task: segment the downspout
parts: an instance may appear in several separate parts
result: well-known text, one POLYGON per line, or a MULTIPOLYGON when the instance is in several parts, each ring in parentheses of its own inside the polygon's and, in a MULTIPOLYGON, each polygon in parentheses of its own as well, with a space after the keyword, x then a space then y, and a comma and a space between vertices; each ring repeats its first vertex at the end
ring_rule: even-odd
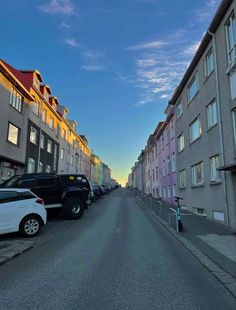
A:
MULTIPOLYGON (((214 58, 215 69, 216 75, 216 86, 217 100, 216 100, 219 124, 220 145, 221 150, 221 154, 222 166, 226 165, 225 164, 224 148, 223 139, 223 132, 221 115, 220 98, 219 75, 218 77, 218 73, 217 57, 216 46, 216 42, 214 33, 213 33, 208 30, 208 34, 212 36, 213 40, 214 58)), ((223 174, 223 186, 225 198, 225 202, 226 224, 228 228, 229 226, 229 217, 228 204, 228 200, 227 189, 225 171, 223 174)))

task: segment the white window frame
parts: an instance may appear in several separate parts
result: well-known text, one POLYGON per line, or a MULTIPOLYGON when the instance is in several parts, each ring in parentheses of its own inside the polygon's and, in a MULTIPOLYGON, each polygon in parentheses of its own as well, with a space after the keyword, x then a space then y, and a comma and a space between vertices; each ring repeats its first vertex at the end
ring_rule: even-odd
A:
POLYGON ((194 119, 194 120, 189 126, 189 133, 190 143, 192 143, 201 137, 202 133, 202 128, 199 114, 198 117, 194 119), (198 135, 195 137, 193 136, 194 132, 194 128, 193 125, 195 124, 198 123, 198 126, 197 131, 198 135))
POLYGON ((186 169, 182 169, 184 170, 180 170, 179 173, 179 188, 182 189, 182 188, 186 188, 186 169))
POLYGON ((8 124, 8 130, 7 141, 13 144, 14 145, 18 146, 19 144, 20 130, 21 129, 10 122, 8 124), (16 128, 16 131, 17 135, 16 140, 11 138, 11 130, 15 130, 16 128))
POLYGON ((32 103, 31 109, 33 113, 37 116, 39 115, 39 106, 38 102, 35 101, 33 102, 32 103))
POLYGON ((43 172, 43 164, 40 160, 39 165, 38 171, 39 173, 43 172))
POLYGON ((198 93, 199 91, 199 82, 198 73, 196 73, 193 77, 191 81, 188 86, 188 101, 190 104, 198 93), (191 88, 194 84, 195 82, 197 83, 196 85, 197 87, 196 86, 196 91, 190 98, 190 92, 191 88))
POLYGON ((218 153, 217 155, 213 156, 209 159, 210 161, 210 181, 213 182, 217 182, 221 181, 221 172, 216 169, 220 167, 220 157, 218 153))
POLYGON ((30 126, 30 142, 33 144, 37 145, 37 130, 34 126, 30 126))
POLYGON ((62 146, 60 154, 60 159, 63 160, 65 156, 65 150, 62 146))
POLYGON ((50 129, 53 129, 54 125, 54 118, 51 116, 49 116, 49 124, 48 125, 50 129))
POLYGON ((11 87, 10 98, 10 105, 19 112, 21 113, 22 112, 23 96, 13 87, 11 87))
POLYGON ((44 149, 45 143, 45 135, 41 133, 40 138, 40 148, 43 149, 44 149))
POLYGON ((41 116, 42 122, 46 123, 47 110, 43 108, 42 107, 41 113, 42 111, 41 116))
POLYGON ((34 173, 35 171, 36 166, 36 162, 35 159, 29 157, 28 159, 27 172, 28 173, 34 173))
POLYGON ((180 117, 183 113, 183 103, 181 98, 177 103, 176 106, 176 117, 177 119, 180 118, 180 117))
POLYGON ((185 141, 184 134, 183 132, 178 136, 177 141, 177 147, 178 153, 182 152, 184 150, 185 146, 185 141))
POLYGON ((47 152, 51 154, 52 154, 52 144, 53 144, 51 140, 49 139, 48 138, 47 145, 47 152))
POLYGON ((225 26, 226 36, 227 46, 227 50, 228 62, 229 66, 228 71, 232 67, 236 60, 236 30, 235 22, 236 24, 235 16, 235 12, 233 11, 226 23, 225 26), (233 42, 232 43, 232 47, 230 47, 230 43, 229 34, 233 42), (231 52, 232 54, 232 60, 231 57, 231 52), (230 29, 229 27, 230 24, 230 29), (229 33, 228 31, 229 29, 229 33))
POLYGON ((200 186, 204 184, 204 170, 203 161, 202 161, 200 162, 199 162, 191 166, 192 178, 192 186, 200 186), (197 179, 197 169, 200 165, 201 169, 201 180, 200 183, 197 179))
POLYGON ((211 48, 208 52, 206 56, 205 55, 204 63, 205 77, 207 78, 211 75, 215 68, 214 57, 213 49, 211 48), (210 58, 212 55, 212 59, 210 58))
POLYGON ((212 101, 207 107, 207 128, 209 129, 213 127, 217 124, 218 120, 216 119, 218 118, 217 111, 217 107, 216 100, 212 101), (213 110, 213 106, 214 108, 215 110, 213 110), (213 112, 215 111, 215 113, 213 112))

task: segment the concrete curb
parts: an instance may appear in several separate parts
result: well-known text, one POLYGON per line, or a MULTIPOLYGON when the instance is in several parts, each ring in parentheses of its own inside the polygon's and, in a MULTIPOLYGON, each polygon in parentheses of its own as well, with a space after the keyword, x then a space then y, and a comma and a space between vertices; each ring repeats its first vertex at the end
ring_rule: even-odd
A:
POLYGON ((34 244, 34 242, 28 241, 11 240, 9 241, 1 241, 0 244, 0 265, 2 265, 6 263, 15 257, 19 256, 20 255, 30 249, 33 248, 34 244))
POLYGON ((155 213, 145 206, 142 201, 139 197, 135 196, 136 200, 140 206, 146 210, 156 219, 164 226, 165 226, 170 233, 183 245, 184 245, 186 249, 192 253, 204 267, 205 267, 218 279, 233 296, 235 299, 236 297, 236 279, 230 274, 223 269, 211 259, 201 251, 193 244, 187 240, 182 236, 181 235, 176 233, 176 231, 172 228, 163 220, 155 213))

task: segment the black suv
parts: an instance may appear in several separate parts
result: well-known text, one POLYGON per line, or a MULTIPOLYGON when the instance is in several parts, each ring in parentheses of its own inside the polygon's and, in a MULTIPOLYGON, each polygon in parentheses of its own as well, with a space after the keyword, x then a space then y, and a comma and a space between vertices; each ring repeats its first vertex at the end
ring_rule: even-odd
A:
POLYGON ((45 204, 45 208, 49 209, 52 208, 62 208, 63 213, 66 218, 71 219, 76 219, 81 217, 85 209, 90 201, 92 197, 92 190, 90 184, 85 175, 73 174, 64 174, 42 173, 36 173, 32 174, 27 174, 19 176, 15 176, 6 181, 2 183, 0 187, 15 188, 28 188, 39 197, 43 199, 45 204))

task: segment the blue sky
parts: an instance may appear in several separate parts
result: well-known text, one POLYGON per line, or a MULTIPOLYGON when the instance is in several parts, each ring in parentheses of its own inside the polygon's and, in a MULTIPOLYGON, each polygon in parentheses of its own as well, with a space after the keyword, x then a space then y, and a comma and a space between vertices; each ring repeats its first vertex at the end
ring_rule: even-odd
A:
POLYGON ((19 69, 38 69, 41 73, 45 83, 49 84, 54 95, 58 97, 61 105, 65 105, 69 108, 70 116, 78 122, 78 133, 88 136, 90 148, 110 166, 114 177, 124 182, 130 169, 144 146, 149 135, 155 128, 156 124, 164 118, 163 112, 170 97, 187 67, 219 4, 219 0, 87 0, 8 0, 1 4, 0 33, 1 31, 0 57, 19 69))

